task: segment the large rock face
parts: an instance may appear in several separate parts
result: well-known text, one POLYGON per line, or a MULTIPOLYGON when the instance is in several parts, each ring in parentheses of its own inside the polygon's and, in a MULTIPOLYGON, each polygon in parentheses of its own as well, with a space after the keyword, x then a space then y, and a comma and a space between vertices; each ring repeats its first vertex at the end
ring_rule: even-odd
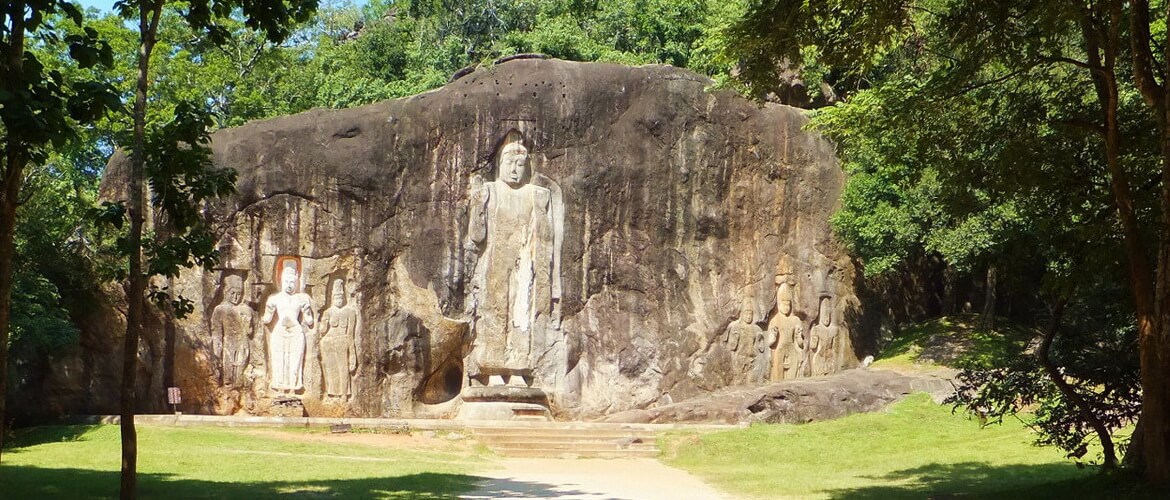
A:
MULTIPOLYGON (((155 373, 173 373, 188 412, 269 412, 273 401, 299 397, 311 415, 450 416, 473 385, 529 384, 546 394, 555 414, 578 419, 677 401, 727 386, 828 373, 855 365, 870 341, 861 334, 854 265, 832 240, 827 222, 844 180, 829 143, 801 129, 806 120, 797 109, 773 105, 760 107, 727 91, 707 91, 708 79, 668 66, 629 67, 524 58, 479 69, 434 92, 343 111, 314 111, 216 132, 212 141, 216 164, 239 171, 238 194, 207 207, 223 255, 220 269, 187 271, 171 287, 196 302, 196 313, 181 321, 167 320, 144 343, 155 373)), ((115 161, 105 181, 106 195, 118 197, 125 170, 115 161)), ((154 376, 149 397, 160 398, 163 377, 154 376)))

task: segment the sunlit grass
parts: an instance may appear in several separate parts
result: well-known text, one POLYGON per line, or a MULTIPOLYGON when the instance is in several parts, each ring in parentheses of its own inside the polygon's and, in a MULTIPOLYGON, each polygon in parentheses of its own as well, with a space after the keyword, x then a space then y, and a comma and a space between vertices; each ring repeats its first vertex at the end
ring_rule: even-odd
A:
POLYGON ((721 489, 750 498, 918 498, 956 496, 983 498, 1092 498, 1118 495, 1115 485, 1097 475, 1095 468, 1079 468, 1064 458, 1060 450, 1033 446, 1033 433, 1017 420, 981 428, 977 422, 936 404, 925 394, 916 394, 882 412, 856 415, 837 420, 800 425, 755 425, 749 428, 701 435, 679 433, 664 439, 664 461, 693 473, 721 489))
MULTIPOLYGON (((472 451, 422 451, 344 443, 332 443, 259 435, 244 429, 151 427, 139 426, 139 450, 140 493, 143 498, 253 498, 283 495, 348 498, 447 498, 471 489, 476 479, 469 473, 483 468, 487 462, 472 451)), ((5 451, 0 469, 0 492, 4 498, 107 498, 117 496, 120 461, 120 442, 118 426, 45 426, 23 431, 5 451)))
POLYGON ((940 318, 910 327, 901 332, 875 357, 874 368, 883 368, 904 371, 928 370, 940 367, 959 368, 992 366, 1000 363, 1004 360, 1021 354, 1035 335, 1033 331, 1013 325, 1002 325, 994 331, 985 331, 978 329, 978 315, 966 314, 940 318))

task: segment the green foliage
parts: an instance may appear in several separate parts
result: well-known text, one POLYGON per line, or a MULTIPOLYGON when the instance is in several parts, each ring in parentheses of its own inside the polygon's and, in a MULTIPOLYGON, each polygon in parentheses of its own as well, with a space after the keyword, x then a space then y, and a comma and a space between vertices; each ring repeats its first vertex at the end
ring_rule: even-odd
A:
MULTIPOLYGON (((16 367, 35 365, 34 361, 60 354, 78 343, 78 330, 71 318, 70 307, 84 307, 81 290, 93 289, 97 284, 90 265, 88 242, 84 235, 88 226, 86 214, 96 195, 97 176, 73 162, 83 147, 79 140, 75 140, 49 151, 46 163, 29 165, 24 180, 22 203, 17 212, 20 223, 16 228, 14 270, 10 323, 11 335, 8 340, 16 367)), ((29 374, 18 368, 12 372, 17 375, 13 380, 21 380, 29 374)), ((12 393, 27 389, 18 384, 11 387, 12 393)))
MULTIPOLYGON (((348 3, 324 9, 317 17, 301 26, 289 44, 229 50, 254 55, 245 77, 223 81, 239 63, 224 64, 215 50, 201 51, 202 58, 190 68, 200 76, 184 78, 177 88, 209 90, 219 95, 214 99, 223 124, 236 124, 252 119, 293 113, 317 107, 341 108, 416 94, 445 84, 451 75, 462 68, 512 54, 535 52, 569 60, 613 62, 631 64, 665 63, 688 67, 715 77, 729 73, 732 63, 718 56, 719 33, 743 9, 743 2, 641 0, 631 3, 614 1, 588 2, 557 0, 436 2, 386 3, 372 2, 361 9, 348 3)), ((235 30, 232 39, 250 40, 247 30, 235 30)), ((180 59, 158 61, 164 68, 184 61, 180 59)))
MULTIPOLYGON (((1127 314, 1118 314, 1117 309, 1086 301, 1077 301, 1053 348, 1055 361, 1062 369, 1065 379, 1082 398, 1115 440, 1121 439, 1123 445, 1128 439, 1128 432, 1140 413, 1140 386, 1135 327, 1127 314)), ((958 395, 950 400, 957 408, 962 407, 997 422, 1010 415, 1020 416, 1037 431, 1037 444, 1052 445, 1066 451, 1069 458, 1097 463, 1103 458, 1098 453, 1091 454, 1098 437, 1083 415, 1060 393, 1034 356, 1015 356, 991 366, 978 367, 960 372, 958 395)))
POLYGON ((78 342, 78 329, 73 323, 68 306, 81 307, 82 294, 77 291, 94 288, 97 280, 91 265, 89 243, 84 236, 90 223, 87 219, 88 209, 96 196, 96 178, 68 163, 68 158, 59 151, 52 154, 52 163, 31 167, 25 187, 27 197, 18 212, 20 220, 15 238, 16 264, 13 289, 10 344, 18 357, 25 360, 36 357, 54 355, 78 342))
MULTIPOLYGON (((834 228, 864 261, 867 276, 889 272, 914 253, 935 252, 961 270, 975 270, 988 261, 1034 266, 1038 256, 1051 268, 1069 260, 1087 266, 1108 260, 1117 249, 1111 226, 1101 224, 1111 205, 1111 194, 1103 177, 1103 158, 1094 154, 1096 137, 1064 124, 1086 114, 1084 103, 1068 100, 1063 88, 1036 83, 1018 84, 1010 88, 981 88, 957 96, 937 95, 937 88, 907 76, 856 93, 845 103, 818 111, 813 125, 839 141, 849 178, 842 197, 843 208, 833 217, 834 228), (1026 260, 1001 258, 1007 254, 1031 256, 1026 260), (1088 235, 1097 238, 1090 244, 1081 243, 1088 235)), ((1030 73, 1040 83, 1064 72, 1057 68, 1037 68, 1030 73)))
MULTIPOLYGON (((534 52, 570 60, 638 64, 661 63, 687 67, 723 80, 734 65, 720 51, 723 30, 746 8, 743 0, 636 1, 528 0, 524 1, 476 0, 471 2, 436 0, 411 2, 371 2, 362 7, 343 2, 323 8, 316 16, 295 22, 281 43, 268 42, 265 31, 249 26, 240 12, 208 22, 184 10, 165 9, 152 66, 150 120, 166 121, 177 102, 208 102, 218 127, 239 125, 252 120, 295 113, 317 107, 342 108, 420 93, 441 86, 459 69, 512 54, 534 52), (201 23, 194 28, 186 22, 194 16, 201 23)), ((133 93, 137 34, 117 16, 107 16, 91 23, 112 48, 114 69, 93 73, 116 86, 126 102, 133 93)), ((126 127, 98 124, 99 129, 118 130, 126 127)), ((108 143, 126 143, 109 136, 108 143)))
POLYGON ((510 33, 501 40, 501 51, 519 53, 542 53, 556 58, 579 61, 609 60, 620 56, 592 37, 586 26, 571 14, 563 13, 555 16, 542 12, 537 24, 531 31, 510 33))
POLYGON ((609 40, 616 51, 642 55, 654 61, 687 68, 693 46, 704 35, 704 25, 707 19, 709 2, 705 0, 676 1, 644 0, 628 1, 613 0, 602 2, 596 17, 597 31, 604 40, 609 40))
POLYGON ((9 344, 13 351, 18 356, 23 353, 51 354, 58 353, 68 347, 76 345, 78 338, 78 329, 71 321, 67 310, 62 306, 60 293, 56 286, 44 276, 30 270, 22 268, 17 270, 14 277, 9 344))
MULTIPOLYGON (((1001 327, 996 331, 977 330, 978 319, 972 314, 937 319, 909 327, 884 347, 872 367, 902 371, 927 371, 941 367, 960 369, 958 395, 950 400, 956 408, 991 423, 1003 423, 1006 417, 1014 416, 1035 431, 1037 444, 1057 446, 1078 462, 1100 463, 1100 452, 1094 431, 1059 392, 1034 355, 1039 331, 1015 326, 1001 327)), ((1053 356, 1058 366, 1064 367, 1066 378, 1089 403, 1115 438, 1128 438, 1127 431, 1140 410, 1137 379, 1136 330, 1125 313, 1098 299, 1125 294, 1123 289, 1102 290, 1092 301, 1080 300, 1068 308, 1065 324, 1055 342, 1053 356)))
POLYGON ((904 30, 911 25, 910 2, 903 0, 880 2, 845 0, 802 2, 782 0, 757 0, 750 3, 746 13, 728 28, 724 49, 729 59, 739 61, 739 76, 749 94, 761 99, 780 85, 783 68, 805 66, 813 70, 817 63, 845 72, 855 82, 870 69, 879 65, 887 54, 898 47, 904 30))
MULTIPOLYGON (((8 420, 5 409, 9 393, 8 376, 15 366, 33 357, 52 353, 76 341, 77 331, 68 321, 57 286, 47 277, 50 273, 32 264, 42 264, 61 253, 37 254, 46 241, 38 236, 29 237, 26 226, 18 223, 20 205, 37 193, 37 172, 29 172, 29 166, 53 172, 47 165, 55 151, 66 150, 78 136, 76 120, 89 121, 103 116, 109 108, 117 109, 120 104, 109 86, 101 81, 74 77, 74 72, 112 64, 112 48, 92 28, 84 27, 81 12, 73 3, 54 0, 8 3, 0 12, 0 257, 0 316, 8 321, 0 327, 0 442, 8 420), (56 45, 61 49, 52 53, 38 50, 47 45, 56 45), (16 363, 9 365, 9 344, 13 347, 16 363)), ((43 227, 53 227, 51 221, 41 221, 43 227)))
POLYGON ((6 59, 0 65, 0 149, 6 159, 11 153, 35 162, 45 161, 49 151, 46 146, 63 147, 75 134, 72 120, 93 118, 104 114, 104 105, 114 102, 107 87, 98 82, 69 80, 54 64, 53 57, 11 45, 17 42, 16 35, 23 39, 27 36, 32 49, 38 43, 55 43, 67 48, 59 54, 66 54, 81 69, 91 68, 98 64, 110 65, 112 57, 111 47, 91 28, 81 28, 82 18, 76 6, 68 2, 49 0, 28 5, 27 13, 22 11, 22 33, 15 33, 7 11, 0 15, 0 46, 4 51, 17 50, 23 53, 19 67, 6 59), (73 24, 75 31, 67 32, 61 24, 73 24))
MULTIPOLYGON (((234 193, 236 174, 234 170, 215 168, 211 158, 209 131, 213 121, 209 112, 187 103, 179 103, 175 108, 173 120, 160 125, 156 124, 148 135, 146 146, 145 176, 150 188, 151 204, 163 214, 164 231, 145 241, 144 252, 150 257, 147 263, 147 275, 177 278, 182 269, 198 265, 209 271, 218 261, 218 253, 215 247, 216 240, 198 209, 204 202, 234 193)), ((168 305, 179 318, 193 311, 193 302, 181 296, 173 296, 165 290, 152 286, 148 293, 156 303, 168 305)))
POLYGON ((409 61, 408 52, 412 43, 418 22, 409 20, 398 23, 376 23, 353 42, 354 46, 354 59, 349 65, 363 69, 370 76, 388 81, 405 79, 409 61))
MULTIPOLYGON (((262 32, 266 39, 275 42, 281 42, 290 36, 294 27, 299 23, 306 21, 316 12, 318 0, 283 0, 279 2, 272 1, 186 0, 186 8, 178 10, 186 25, 195 31, 204 33, 208 42, 213 45, 223 45, 227 43, 232 33, 230 29, 220 24, 223 20, 242 19, 245 26, 251 30, 262 32)), ((138 16, 133 7, 151 0, 121 0, 114 4, 114 8, 122 18, 134 19, 138 16)))
MULTIPOLYGON (((838 141, 849 177, 833 227, 864 263, 868 277, 903 270, 915 256, 936 255, 961 274, 995 265, 1008 280, 1003 288, 1038 305, 1063 296, 1096 312, 1065 327, 1052 355, 1078 393, 1090 401, 1089 411, 1114 431, 1136 415, 1136 348, 1132 342, 1133 302, 1112 292, 1125 285, 1122 238, 1118 230, 1117 203, 1104 147, 1106 101, 1096 73, 1085 68, 1099 64, 1101 55, 1085 37, 1111 22, 1122 22, 1095 5, 1039 0, 983 4, 940 0, 912 6, 904 3, 830 2, 842 12, 829 12, 821 4, 763 1, 735 26, 744 39, 731 53, 749 56, 743 49, 777 49, 756 54, 755 68, 743 72, 756 94, 774 85, 777 64, 805 64, 815 72, 837 77, 837 83, 864 82, 848 89, 846 102, 817 112, 813 126, 838 141), (841 36, 868 40, 869 48, 837 43, 841 36), (761 30, 779 14, 787 15, 776 33, 761 30), (1117 323, 1091 325, 1084 318, 1119 318, 1117 323)), ((1092 438, 1085 415, 1063 398, 1032 356, 1008 356, 989 366, 968 366, 963 403, 998 416, 1017 413, 1033 404, 1038 409, 1034 420, 1044 443, 1058 445, 1079 458, 1092 438)), ((1139 228, 1156 228, 1160 154, 1153 132, 1158 129, 1131 83, 1122 80, 1116 110, 1122 136, 1121 167, 1134 186, 1132 200, 1139 228)), ((1048 312, 1036 306, 1028 316, 1040 324, 1048 312)))

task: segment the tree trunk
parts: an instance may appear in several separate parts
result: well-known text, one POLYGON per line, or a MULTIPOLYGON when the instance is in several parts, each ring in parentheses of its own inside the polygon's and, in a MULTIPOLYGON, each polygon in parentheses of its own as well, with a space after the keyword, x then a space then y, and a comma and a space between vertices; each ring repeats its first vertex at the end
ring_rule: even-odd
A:
POLYGON ((1103 449, 1105 470, 1115 469, 1118 463, 1114 444, 1109 430, 1092 410, 1084 399, 1067 381, 1059 369, 1052 361, 1050 357, 1051 347, 1059 328, 1067 298, 1061 297, 1053 309, 1050 322, 1044 333, 1042 342, 1037 351, 1037 356, 1045 371, 1067 401, 1074 406, 1083 421, 1087 422, 1097 435, 1103 449))
POLYGON ((8 342, 10 326, 11 296, 14 268, 14 237, 16 222, 16 214, 24 167, 26 160, 18 153, 10 153, 4 169, 3 188, 0 200, 0 450, 3 445, 3 437, 6 427, 6 410, 8 359, 8 342))
MULTIPOLYGON (((1164 485, 1170 477, 1170 437, 1167 432, 1170 416, 1167 412, 1170 396, 1166 378, 1170 370, 1170 354, 1165 330, 1170 324, 1164 317, 1170 310, 1169 297, 1166 288, 1170 261, 1170 212, 1170 118, 1168 114, 1170 95, 1165 82, 1159 83, 1155 74, 1167 75, 1166 68, 1156 68, 1151 45, 1155 43, 1168 52, 1164 33, 1160 44, 1151 36, 1150 7, 1148 0, 1135 0, 1130 3, 1130 35, 1134 83, 1153 113, 1161 133, 1162 177, 1160 233, 1155 281, 1146 258, 1127 190, 1118 190, 1119 175, 1125 175, 1118 166, 1119 142, 1117 136, 1116 101, 1117 95, 1115 81, 1112 90, 1112 106, 1109 111, 1106 133, 1112 133, 1112 141, 1107 134, 1107 148, 1112 150, 1109 163, 1125 241, 1130 286, 1133 292, 1139 337, 1142 395, 1142 409, 1137 428, 1125 461, 1143 468, 1147 484, 1164 485)), ((1116 25, 1120 23, 1122 5, 1116 1, 1110 8, 1116 25)))
MULTIPOLYGON (((10 139, 7 143, 0 187, 0 453, 2 451, 7 419, 6 408, 7 391, 11 296, 14 268, 14 237, 19 194, 27 157, 21 149, 24 145, 18 140, 10 139)), ((9 15, 11 26, 6 63, 16 76, 23 72, 23 56, 25 41, 24 2, 14 2, 9 5, 9 15)), ((3 86, 18 85, 21 78, 13 78, 3 86)))
POLYGON ((954 267, 947 263, 943 271, 943 282, 942 314, 945 316, 950 316, 955 314, 957 309, 957 288, 958 274, 954 267))
POLYGON ((127 205, 130 225, 127 241, 128 248, 127 325, 123 356, 123 375, 121 387, 121 422, 122 464, 120 497, 124 500, 136 499, 137 438, 135 426, 137 354, 145 307, 144 298, 147 278, 144 274, 141 249, 142 230, 144 221, 144 201, 143 184, 145 157, 145 132, 147 99, 149 83, 149 63, 154 44, 163 1, 159 0, 151 4, 144 1, 139 7, 139 22, 140 44, 138 56, 138 70, 133 117, 134 125, 130 167, 127 205))
POLYGON ((1158 244, 1157 273, 1154 295, 1154 313, 1139 330, 1140 339, 1142 396, 1140 456, 1147 482, 1156 486, 1163 486, 1170 483, 1170 302, 1170 212, 1170 89, 1163 88, 1163 114, 1160 121, 1161 129, 1161 144, 1163 160, 1162 173, 1160 234, 1158 244))
POLYGON ((996 327, 996 306, 997 296, 996 292, 997 286, 997 266, 993 263, 988 265, 986 274, 985 293, 985 298, 980 321, 980 328, 986 331, 993 331, 996 327))
POLYGON ((1135 470, 1140 469, 1142 462, 1141 456, 1143 448, 1142 439, 1143 433, 1140 419, 1135 425, 1134 430, 1125 454, 1122 460, 1122 466, 1135 470))

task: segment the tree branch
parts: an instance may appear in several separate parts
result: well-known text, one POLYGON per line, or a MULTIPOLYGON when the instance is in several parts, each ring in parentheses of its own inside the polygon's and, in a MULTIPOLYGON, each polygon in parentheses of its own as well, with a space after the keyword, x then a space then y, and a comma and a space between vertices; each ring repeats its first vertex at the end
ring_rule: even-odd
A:
POLYGON ((966 86, 953 93, 947 95, 938 100, 941 101, 951 99, 979 89, 983 87, 994 85, 1011 79, 1032 69, 1036 65, 1030 64, 1022 68, 1015 70, 1004 75, 990 80, 979 82, 966 86))
POLYGON ((1044 334, 1041 344, 1037 350, 1037 356, 1045 371, 1061 393, 1076 409, 1081 418, 1092 427, 1097 434, 1103 448, 1104 462, 1103 466, 1108 470, 1116 467, 1118 462, 1113 441, 1107 428, 1089 406, 1083 397, 1067 381, 1050 357, 1051 348, 1062 318, 1064 308, 1069 298, 1062 295, 1052 309, 1052 316, 1044 334))
POLYGON ((1100 73, 1106 71, 1104 66, 1074 59, 1062 56, 1053 56, 1041 58, 1042 61, 1049 63, 1065 63, 1097 73, 1100 73))
POLYGON ((1159 122, 1162 115, 1161 111, 1164 105, 1162 100, 1163 88, 1157 81, 1154 74, 1154 61, 1151 47, 1150 20, 1150 10, 1148 0, 1133 0, 1131 6, 1132 11, 1131 20, 1133 64, 1135 83, 1147 103, 1158 110, 1159 122))

